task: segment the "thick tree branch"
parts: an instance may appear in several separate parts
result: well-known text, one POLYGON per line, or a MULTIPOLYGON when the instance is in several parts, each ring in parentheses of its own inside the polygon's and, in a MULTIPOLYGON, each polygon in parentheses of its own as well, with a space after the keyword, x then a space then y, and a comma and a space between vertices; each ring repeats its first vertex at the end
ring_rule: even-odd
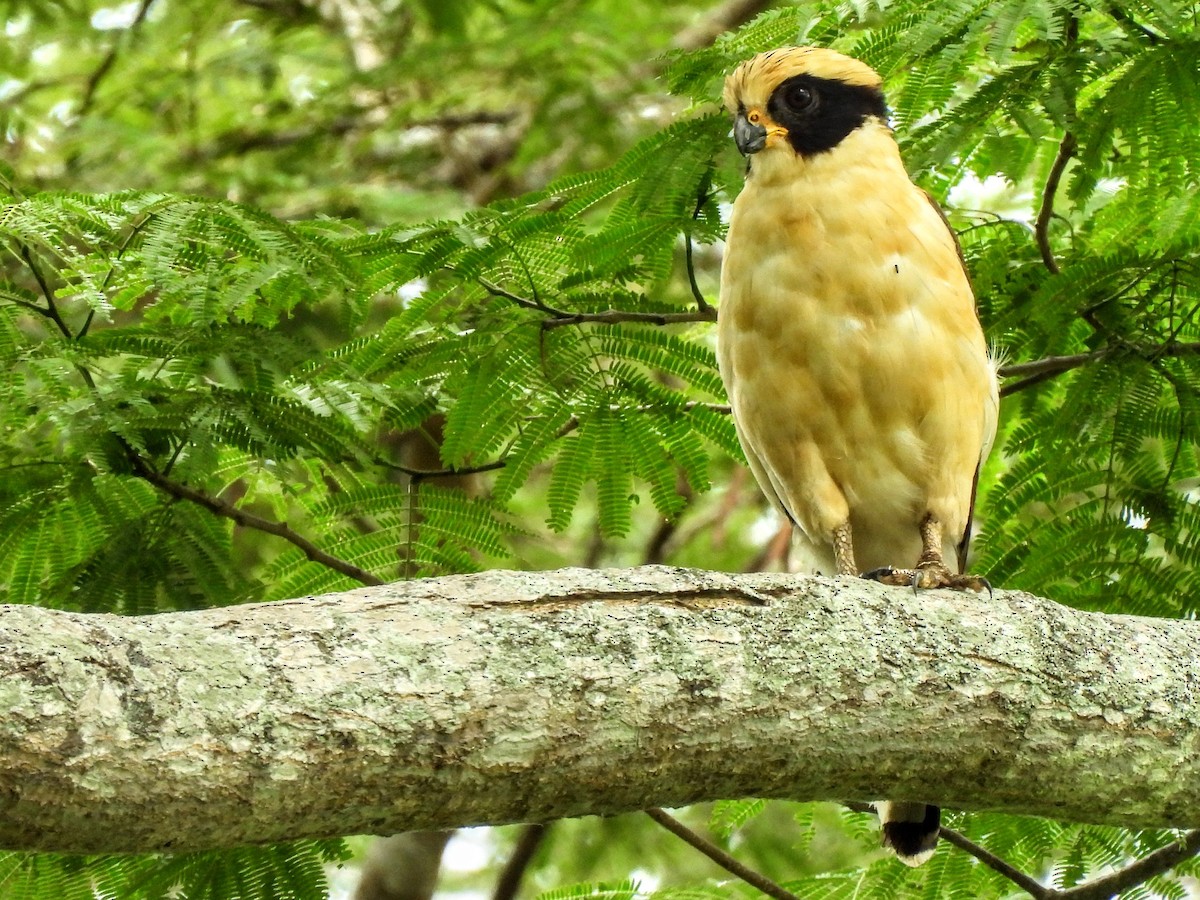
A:
POLYGON ((1192 675, 1200 661, 1200 623, 1084 613, 1020 593, 998 592, 994 600, 941 591, 914 593, 866 582, 647 567, 623 571, 494 572, 389 585, 304 600, 142 617, 83 615, 13 605, 0 611, 0 847, 85 852, 191 850, 337 834, 418 830, 611 813, 740 796, 817 799, 890 797, 1130 826, 1185 827, 1194 824, 1200 799, 1200 721, 1192 675))

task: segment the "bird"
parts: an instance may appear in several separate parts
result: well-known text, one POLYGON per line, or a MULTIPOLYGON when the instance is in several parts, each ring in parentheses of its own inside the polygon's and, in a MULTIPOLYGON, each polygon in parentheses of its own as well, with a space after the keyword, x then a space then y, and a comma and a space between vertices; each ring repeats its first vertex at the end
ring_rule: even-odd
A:
MULTIPOLYGON (((722 266, 716 354, 739 440, 753 474, 770 503, 791 522, 800 566, 821 574, 863 577, 916 589, 992 590, 984 577, 964 573, 979 472, 994 439, 999 407, 997 368, 982 329, 960 245, 939 205, 909 178, 891 128, 881 78, 869 65, 835 51, 817 47, 789 47, 761 53, 739 64, 725 80, 723 101, 733 120, 733 138, 747 162, 745 184, 732 206, 722 266)), ((878 802, 884 844, 911 866, 927 860, 937 842, 941 810, 925 802, 878 802)))

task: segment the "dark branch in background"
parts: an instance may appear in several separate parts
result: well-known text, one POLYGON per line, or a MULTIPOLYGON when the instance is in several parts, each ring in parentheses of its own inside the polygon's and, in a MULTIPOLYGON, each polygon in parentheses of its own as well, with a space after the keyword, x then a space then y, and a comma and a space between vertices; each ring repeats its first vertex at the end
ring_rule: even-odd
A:
POLYGON ((981 863, 992 869, 1035 897, 1045 897, 1047 889, 1039 882, 981 846, 973 842, 958 832, 943 826, 939 831, 940 838, 973 856, 981 863))
POLYGON ((289 18, 292 24, 319 23, 322 19, 313 8, 313 5, 302 0, 236 0, 242 5, 289 18))
POLYGON ((536 852, 542 843, 550 827, 550 823, 534 823, 524 827, 498 880, 491 900, 514 900, 520 887, 524 875, 536 852))
POLYGON ((565 313, 542 322, 542 328, 547 329, 586 323, 603 324, 612 324, 626 322, 634 322, 664 326, 674 324, 697 322, 716 322, 716 310, 707 306, 703 309, 685 312, 667 313, 643 312, 614 309, 593 313, 565 313))
POLYGON ((324 551, 284 523, 271 521, 170 479, 147 466, 137 455, 133 453, 131 460, 137 475, 171 496, 197 504, 219 516, 229 519, 242 526, 280 537, 300 549, 310 561, 316 562, 367 585, 381 586, 385 582, 370 572, 324 551))
POLYGON ((35 261, 27 245, 21 244, 20 249, 20 255, 33 276, 47 303, 46 309, 30 304, 22 303, 54 322, 62 334, 69 339, 74 339, 74 335, 61 316, 58 310, 55 295, 44 275, 35 261))
POLYGON ((765 894, 778 900, 801 900, 798 897, 756 871, 746 866, 720 848, 705 839, 659 808, 652 808, 645 811, 649 817, 699 851, 715 863, 765 894))
MULTIPOLYGON (((692 235, 690 229, 685 235, 685 256, 686 270, 691 291, 700 312, 708 312, 710 307, 699 288, 696 278, 694 264, 694 251, 692 235)), ((692 217, 693 222, 697 221, 705 203, 709 197, 709 189, 711 178, 711 169, 702 180, 697 193, 697 198, 692 217)))
POLYGON ((1041 205, 1035 223, 1035 236, 1042 259, 1047 269, 1053 274, 1058 274, 1060 270, 1050 245, 1048 230, 1050 222, 1054 215, 1054 199, 1066 166, 1077 150, 1077 140, 1072 132, 1066 131, 1063 136, 1043 190, 1041 205))
POLYGON ((1062 891, 1050 891, 1046 896, 1052 900, 1104 900, 1145 882, 1152 878, 1165 873, 1178 864, 1200 852, 1200 830, 1192 830, 1181 835, 1179 841, 1155 851, 1144 858, 1110 874, 1091 880, 1073 888, 1062 891))
MULTIPOLYGON (((282 149, 315 138, 341 137, 359 128, 373 126, 372 114, 379 108, 367 107, 354 114, 340 116, 316 126, 310 125, 277 131, 252 131, 244 129, 233 129, 220 134, 209 144, 192 152, 188 157, 193 162, 230 156, 237 156, 253 151, 282 149)), ((405 121, 399 126, 404 129, 426 127, 452 130, 472 126, 491 124, 502 125, 512 122, 518 115, 515 111, 480 111, 469 113, 450 113, 438 116, 405 121)))
POLYGON ((142 0, 133 20, 124 35, 118 36, 99 65, 88 78, 77 114, 81 118, 88 114, 94 104, 96 94, 100 84, 112 69, 118 54, 122 39, 127 36, 132 38, 146 17, 155 0, 142 0))
MULTIPOLYGON (((1024 890, 1037 900, 1105 900, 1165 873, 1178 864, 1200 852, 1200 830, 1187 831, 1178 841, 1151 853, 1144 858, 1116 871, 1068 889, 1058 889, 1047 887, 997 856, 954 830, 942 826, 939 832, 941 838, 968 853, 1024 890)), ((877 813, 872 804, 856 801, 847 801, 842 805, 857 812, 877 813)))
POLYGON ((520 296, 485 279, 479 277, 478 283, 492 295, 506 299, 522 307, 542 312, 558 317, 569 316, 569 312, 551 307, 539 300, 533 300, 520 296))
POLYGON ((686 269, 690 288, 699 312, 706 313, 711 309, 699 288, 696 278, 693 258, 694 254, 693 241, 690 233, 685 236, 685 257, 686 269))
POLYGON ((1126 10, 1122 8, 1117 4, 1111 4, 1105 8, 1109 15, 1126 27, 1127 34, 1130 30, 1143 37, 1152 45, 1156 45, 1164 41, 1163 37, 1138 21, 1126 10))
POLYGON ((1019 381, 1004 386, 1000 392, 1001 396, 1007 396, 1049 379, 1062 373, 1122 352, 1133 354, 1149 360, 1200 353, 1200 342, 1184 343, 1171 342, 1158 347, 1144 348, 1128 344, 1115 344, 1086 353, 1047 357, 1039 360, 1003 366, 999 371, 1000 377, 1026 376, 1019 381))
MULTIPOLYGON (((45 311, 37 306, 23 302, 20 304, 33 310, 54 322, 59 331, 69 340, 76 340, 75 335, 60 314, 55 295, 27 245, 20 244, 20 254, 39 286, 47 303, 45 311)), ((96 386, 90 370, 80 363, 75 363, 75 367, 86 386, 94 393, 96 386)))
POLYGON ((710 45, 718 36, 743 24, 771 6, 773 0, 726 0, 694 25, 678 33, 673 40, 674 46, 682 50, 696 50, 710 45))
POLYGON ((541 322, 543 329, 588 323, 603 324, 612 324, 624 322, 638 322, 663 326, 671 324, 694 322, 716 321, 716 310, 706 305, 703 309, 693 311, 664 313, 632 311, 615 309, 591 313, 576 313, 550 306, 542 301, 523 297, 481 278, 477 282, 492 295, 507 299, 521 307, 544 313, 552 317, 541 322))
POLYGON ((501 458, 484 464, 456 468, 452 467, 443 469, 418 469, 385 460, 376 460, 377 464, 388 469, 402 473, 410 477, 414 483, 429 479, 461 477, 503 469, 507 464, 507 457, 501 458))

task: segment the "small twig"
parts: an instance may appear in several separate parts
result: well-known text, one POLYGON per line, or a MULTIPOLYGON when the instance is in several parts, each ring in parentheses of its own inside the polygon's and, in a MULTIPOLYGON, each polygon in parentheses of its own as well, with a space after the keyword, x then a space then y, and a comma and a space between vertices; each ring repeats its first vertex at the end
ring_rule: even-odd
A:
POLYGON ((300 549, 310 561, 316 562, 367 585, 377 586, 386 583, 370 572, 324 551, 284 523, 272 521, 243 510, 217 498, 172 480, 150 468, 143 460, 131 451, 131 461, 134 467, 135 474, 171 496, 197 504, 222 517, 227 518, 242 526, 280 537, 300 549))
POLYGON ((586 323, 609 324, 624 322, 639 322, 661 325, 695 322, 716 321, 716 310, 706 304, 703 308, 692 311, 668 313, 647 312, 613 309, 589 313, 576 313, 550 306, 542 301, 523 297, 480 277, 477 282, 491 294, 511 301, 521 307, 545 313, 552 317, 541 322, 543 329, 547 330, 559 327, 586 323))
MULTIPOLYGON (((146 213, 129 231, 122 240, 103 280, 98 290, 102 293, 106 291, 116 270, 117 265, 133 241, 147 224, 154 219, 155 213, 146 213)), ((83 325, 75 336, 76 341, 82 340, 89 331, 95 315, 95 309, 91 308, 88 313, 83 325)))
MULTIPOLYGON (((88 78, 78 112, 79 117, 87 115, 90 111, 94 103, 96 93, 101 82, 108 74, 115 63, 121 42, 119 38, 112 45, 99 65, 88 78)), ((127 33, 131 34, 135 32, 145 19, 154 0, 143 0, 130 25, 127 33)))
POLYGON ((542 327, 547 330, 559 327, 588 323, 601 324, 611 324, 625 322, 638 322, 663 326, 673 324, 696 322, 716 322, 716 311, 711 307, 706 307, 692 311, 669 313, 644 312, 613 309, 592 313, 573 313, 561 312, 553 318, 542 321, 542 327))
POLYGON ((550 827, 550 823, 534 823, 528 825, 523 829, 499 878, 491 900, 514 900, 526 870, 550 827))
POLYGON ((571 312, 551 307, 539 300, 533 300, 523 297, 494 284, 483 278, 477 278, 478 283, 493 295, 509 300, 520 306, 546 313, 559 318, 571 316, 571 312))
POLYGON ((20 244, 20 254, 33 276, 46 300, 48 308, 44 311, 39 309, 45 316, 53 321, 63 335, 69 339, 73 339, 74 335, 60 315, 54 293, 33 257, 27 245, 20 244))
MULTIPOLYGON (((1046 900, 1051 890, 989 851, 952 829, 942 826, 939 830, 939 837, 956 846, 973 856, 982 863, 1010 880, 1039 900, 1046 900)), ((843 801, 842 805, 856 812, 878 814, 873 804, 860 801, 843 801)))
MULTIPOLYGON (((699 288, 696 278, 693 255, 693 242, 690 227, 685 236, 685 262, 690 288, 697 305, 697 309, 702 312, 710 311, 710 307, 699 288)), ((706 172, 699 186, 696 203, 691 217, 693 222, 697 221, 709 196, 709 189, 711 178, 711 169, 706 172)))
POLYGON ((646 809, 646 814, 656 822, 702 853, 715 863, 765 894, 778 900, 799 900, 799 898, 762 874, 746 866, 714 844, 697 834, 660 808, 646 809))
POLYGON ((1056 356, 1052 356, 1028 362, 1011 364, 1001 367, 998 373, 1000 377, 1026 376, 1046 373, 1057 374, 1099 359, 1111 354, 1115 348, 1107 347, 1099 350, 1080 354, 1056 356))
POLYGON ((1053 891, 1047 888, 1038 881, 958 832, 943 826, 939 829, 939 837, 968 853, 984 864, 1012 882, 1038 900, 1043 900, 1053 895, 1053 891))
POLYGON ((1108 357, 1122 351, 1136 353, 1148 359, 1181 356, 1200 353, 1200 342, 1182 343, 1169 342, 1158 347, 1142 348, 1123 343, 1110 345, 1087 353, 1047 357, 1029 362, 1006 365, 999 370, 1000 377, 1026 376, 1021 380, 1004 386, 1001 390, 1001 396, 1007 396, 1047 380, 1059 374, 1108 357))
POLYGON ((1069 889, 1050 892, 1047 896, 1053 900, 1105 900, 1168 871, 1176 865, 1200 852, 1200 830, 1185 832, 1177 843, 1170 844, 1119 870, 1069 889))
POLYGON ((47 309, 40 306, 36 303, 25 299, 13 293, 6 291, 0 291, 0 298, 24 308, 45 318, 52 318, 51 313, 47 309))
POLYGON ((685 50, 695 50, 711 45, 720 34, 729 31, 746 22, 772 5, 770 0, 727 0, 716 7, 700 21, 677 33, 673 40, 673 46, 685 50))
MULTIPOLYGON (((1121 869, 1064 890, 1047 887, 958 832, 942 825, 938 836, 968 853, 1024 890, 1037 900, 1105 900, 1167 872, 1176 865, 1200 852, 1200 829, 1187 832, 1176 842, 1159 849, 1121 869)), ((844 801, 844 806, 857 812, 876 813, 874 805, 858 801, 844 801)))
POLYGON ((1065 131, 1045 184, 1040 207, 1035 223, 1035 236, 1042 259, 1047 269, 1053 274, 1058 274, 1061 270, 1055 258, 1050 244, 1048 231, 1050 222, 1054 215, 1054 200, 1065 168, 1077 149, 1077 139, 1071 131, 1065 131))
POLYGON ((1125 10, 1118 5, 1114 3, 1106 7, 1106 11, 1119 22, 1128 26, 1141 35, 1152 45, 1156 45, 1164 41, 1164 37, 1137 21, 1125 10))
MULTIPOLYGON (((43 274, 33 258, 28 246, 21 244, 20 253, 38 284, 47 302, 47 310, 42 310, 37 306, 32 307, 55 323, 61 333, 70 341, 76 338, 59 312, 55 296, 43 274)), ((80 363, 76 363, 75 368, 85 384, 90 390, 95 391, 95 381, 90 370, 80 363)))
POLYGON ((374 460, 377 464, 388 469, 407 475, 415 482, 431 479, 461 477, 493 471, 503 468, 507 465, 507 457, 502 457, 491 462, 475 466, 459 467, 451 467, 443 469, 418 469, 380 459, 374 460))
POLYGON ((685 236, 685 260, 688 279, 691 291, 696 302, 698 311, 706 312, 711 309, 699 288, 696 278, 693 256, 693 240, 690 233, 685 236))

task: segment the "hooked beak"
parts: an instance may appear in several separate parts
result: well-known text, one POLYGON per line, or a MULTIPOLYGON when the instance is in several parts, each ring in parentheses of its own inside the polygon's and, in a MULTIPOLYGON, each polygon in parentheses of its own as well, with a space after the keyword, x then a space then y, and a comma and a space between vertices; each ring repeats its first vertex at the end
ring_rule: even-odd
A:
POLYGON ((746 117, 745 113, 738 113, 734 125, 734 139, 740 153, 745 156, 758 152, 766 146, 767 138, 767 130, 760 124, 751 123, 746 117))

